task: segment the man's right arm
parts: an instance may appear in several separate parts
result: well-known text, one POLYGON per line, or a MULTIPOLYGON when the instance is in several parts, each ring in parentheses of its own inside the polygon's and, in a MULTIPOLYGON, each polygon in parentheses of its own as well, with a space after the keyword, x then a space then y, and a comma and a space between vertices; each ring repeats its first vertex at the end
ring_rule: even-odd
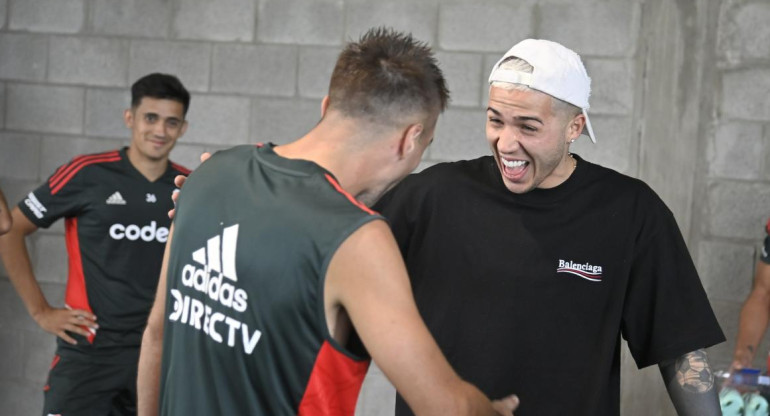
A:
POLYGON ((155 300, 148 319, 148 323, 143 335, 138 366, 137 386, 138 416, 153 416, 158 414, 159 405, 160 378, 163 342, 164 319, 166 296, 168 260, 174 229, 172 222, 166 244, 155 300))
POLYGON ((0 236, 6 233, 11 230, 12 221, 9 209, 5 197, 0 189, 0 236))
POLYGON ((21 298, 28 312, 41 328, 60 337, 71 344, 77 343, 67 332, 77 333, 86 337, 90 334, 84 327, 97 328, 94 315, 84 310, 74 310, 51 307, 42 292, 33 272, 29 255, 25 242, 26 236, 36 231, 37 227, 16 207, 12 210, 12 227, 8 233, 0 237, 0 254, 12 284, 21 298))
POLYGON ((752 291, 745 302, 741 311, 739 328, 732 367, 736 368, 751 367, 754 358, 759 344, 768 326, 770 319, 770 264, 760 261, 757 264, 752 291))
POLYGON ((510 415, 519 402, 514 396, 493 403, 477 388, 459 378, 446 360, 422 320, 415 304, 403 259, 387 224, 383 221, 372 221, 353 233, 338 249, 328 267, 325 288, 325 303, 327 307, 327 320, 330 311, 337 305, 344 309, 371 356, 402 395, 417 415, 510 415))

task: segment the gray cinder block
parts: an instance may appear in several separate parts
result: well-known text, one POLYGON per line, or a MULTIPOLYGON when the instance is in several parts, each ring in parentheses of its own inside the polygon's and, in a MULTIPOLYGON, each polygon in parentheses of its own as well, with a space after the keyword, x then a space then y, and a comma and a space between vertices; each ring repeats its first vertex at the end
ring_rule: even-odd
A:
POLYGON ((84 27, 86 11, 85 6, 85 0, 9 0, 9 28, 13 30, 25 30, 33 32, 60 33, 76 33, 81 31, 84 27))
POLYGON ((257 14, 257 38, 258 42, 275 43, 288 43, 304 45, 340 45, 343 39, 344 29, 344 2, 340 0, 264 0, 260 2, 257 14))
POLYGON ((13 104, 6 107, 6 128, 16 130, 78 134, 82 133, 82 126, 84 106, 84 90, 79 87, 19 84, 7 83, 6 96, 7 102, 13 104))
POLYGON ((106 86, 126 86, 128 69, 127 69, 129 45, 127 41, 119 39, 72 37, 51 37, 50 42, 49 79, 54 82, 106 86))
POLYGON ((48 37, 44 35, 30 34, 4 33, 0 35, 0 78, 13 80, 36 81, 41 81, 45 79, 46 71, 46 65, 48 57, 48 37))
POLYGON ((187 39, 225 41, 252 41, 254 37, 254 28, 256 17, 256 0, 219 0, 215 2, 208 0, 181 0, 177 2, 177 7, 172 25, 174 36, 180 39, 187 39))

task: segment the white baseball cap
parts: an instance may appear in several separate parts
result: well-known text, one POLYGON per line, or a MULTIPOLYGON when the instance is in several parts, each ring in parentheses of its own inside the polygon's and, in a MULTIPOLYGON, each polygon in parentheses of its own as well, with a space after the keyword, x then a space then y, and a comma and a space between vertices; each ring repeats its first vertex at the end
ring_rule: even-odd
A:
POLYGON ((579 56, 573 51, 556 42, 539 39, 526 39, 513 46, 494 66, 489 77, 489 83, 496 82, 504 82, 524 85, 540 91, 581 108, 585 117, 586 123, 582 133, 588 135, 594 144, 596 141, 588 115, 591 81, 579 56), (528 73, 507 69, 501 69, 500 65, 509 57, 517 57, 529 63, 533 68, 533 73, 528 73))

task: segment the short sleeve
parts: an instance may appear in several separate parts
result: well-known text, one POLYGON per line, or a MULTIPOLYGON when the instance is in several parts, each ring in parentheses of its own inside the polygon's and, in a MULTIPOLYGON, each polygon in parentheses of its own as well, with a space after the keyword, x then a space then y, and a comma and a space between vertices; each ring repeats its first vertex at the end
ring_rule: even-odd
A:
POLYGON ((640 211, 643 215, 635 243, 635 249, 623 312, 622 333, 639 368, 678 357, 688 352, 723 342, 725 338, 717 321, 678 226, 671 212, 659 198, 649 188, 645 188, 649 195, 640 196, 640 211))
POLYGON ((38 227, 47 228, 59 218, 76 216, 86 203, 86 199, 83 195, 86 188, 83 184, 83 171, 75 172, 70 177, 67 173, 69 164, 62 166, 44 183, 28 194, 19 202, 18 206, 28 219, 38 227))
POLYGON ((760 257, 760 261, 765 263, 770 264, 770 220, 769 218, 767 224, 765 225, 765 229, 766 235, 764 240, 760 257))

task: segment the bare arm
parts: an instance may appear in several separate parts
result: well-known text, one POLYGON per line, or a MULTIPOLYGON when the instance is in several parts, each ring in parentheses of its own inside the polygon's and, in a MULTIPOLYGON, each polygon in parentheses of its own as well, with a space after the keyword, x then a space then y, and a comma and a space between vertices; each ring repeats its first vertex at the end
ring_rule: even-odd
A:
POLYGON ((155 301, 148 319, 148 323, 143 335, 140 353, 137 382, 138 415, 143 416, 157 415, 159 408, 160 376, 162 353, 166 293, 167 281, 167 272, 168 260, 174 228, 172 223, 170 228, 163 259, 155 301))
POLYGON ((674 406, 679 416, 718 416, 722 414, 718 398, 718 394, 714 385, 714 375, 709 363, 705 350, 697 350, 686 354, 674 360, 668 360, 659 364, 659 368, 674 406))
POLYGON ((0 236, 10 231, 12 224, 12 220, 10 212, 7 203, 3 194, 0 189, 0 236))
POLYGON ((757 264, 753 288, 745 302, 741 311, 739 328, 734 355, 732 367, 737 368, 750 367, 759 344, 768 326, 770 319, 770 265, 761 261, 757 264))
POLYGON ((325 304, 332 333, 337 332, 334 323, 340 309, 344 309, 372 357, 417 415, 476 415, 511 414, 519 401, 511 396, 493 404, 475 387, 461 380, 448 363, 424 324, 415 305, 405 266, 390 230, 383 221, 373 221, 360 228, 344 242, 333 257, 328 269, 325 294, 325 304))
POLYGON ((12 284, 21 298, 28 312, 41 328, 60 337, 71 344, 77 343, 66 331, 86 336, 90 335, 85 327, 97 329, 96 317, 88 311, 52 308, 43 294, 33 272, 29 255, 25 242, 26 236, 36 231, 37 227, 16 207, 12 210, 12 227, 8 233, 0 237, 0 254, 12 284))

